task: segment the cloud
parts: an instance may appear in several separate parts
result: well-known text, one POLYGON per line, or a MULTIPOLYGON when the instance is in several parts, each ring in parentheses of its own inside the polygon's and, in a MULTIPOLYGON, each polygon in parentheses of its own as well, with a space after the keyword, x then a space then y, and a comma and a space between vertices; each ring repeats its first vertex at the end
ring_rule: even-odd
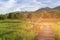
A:
POLYGON ((18 4, 18 5, 14 11, 34 11, 36 10, 43 7, 46 7, 46 5, 41 3, 41 2, 37 2, 37 0, 23 0, 24 2, 22 2, 21 1, 19 2, 20 4, 18 4), (20 2, 21 2, 21 3, 20 2))
POLYGON ((1 13, 5 13, 10 11, 8 10, 13 7, 15 4, 14 5, 15 1, 16 0, 10 0, 6 2, 0 2, 1 7, 0 8, 1 13))
POLYGON ((60 0, 56 1, 58 0, 0 0, 0 13, 6 13, 14 11, 34 11, 40 8, 47 7, 51 7, 52 8, 53 7, 60 6, 60 0))

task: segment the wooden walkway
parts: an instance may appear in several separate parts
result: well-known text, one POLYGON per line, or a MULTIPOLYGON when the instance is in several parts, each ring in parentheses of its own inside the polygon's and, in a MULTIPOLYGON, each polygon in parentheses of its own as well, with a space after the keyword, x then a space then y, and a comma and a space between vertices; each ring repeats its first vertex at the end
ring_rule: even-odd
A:
POLYGON ((55 35, 50 26, 49 25, 45 25, 43 29, 42 28, 41 32, 39 32, 35 40, 55 40, 55 35))

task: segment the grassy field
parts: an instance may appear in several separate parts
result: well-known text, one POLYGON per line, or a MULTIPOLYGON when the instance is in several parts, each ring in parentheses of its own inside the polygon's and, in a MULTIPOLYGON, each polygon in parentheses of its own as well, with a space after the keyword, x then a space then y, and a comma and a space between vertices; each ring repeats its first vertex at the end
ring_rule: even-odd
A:
MULTIPOLYGON (((35 40, 36 35, 37 35, 36 31, 33 31, 32 27, 33 29, 33 24, 28 23, 26 20, 0 20, 0 40, 35 40)), ((56 40, 60 40, 60 22, 56 22, 58 23, 54 23, 52 26, 52 30, 53 28, 56 38, 56 40)))
POLYGON ((36 33, 32 30, 33 31, 29 30, 32 28, 32 24, 30 24, 23 20, 0 20, 0 40, 34 40, 34 39, 36 35, 36 33))
POLYGON ((60 21, 58 21, 58 22, 53 25, 52 24, 52 29, 53 29, 56 35, 56 40, 60 40, 60 21))

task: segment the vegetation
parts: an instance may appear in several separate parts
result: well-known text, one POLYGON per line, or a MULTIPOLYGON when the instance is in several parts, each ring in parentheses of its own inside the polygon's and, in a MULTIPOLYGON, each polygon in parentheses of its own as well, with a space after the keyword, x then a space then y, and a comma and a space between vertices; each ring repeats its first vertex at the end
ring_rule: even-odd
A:
POLYGON ((50 10, 48 11, 36 12, 12 12, 4 15, 0 15, 0 20, 9 19, 25 19, 38 18, 55 18, 60 19, 60 12, 57 10, 50 10))
MULTIPOLYGON (((37 32, 33 30, 33 24, 32 23, 28 23, 28 21, 30 21, 35 20, 33 19, 37 20, 35 19, 42 19, 40 18, 45 19, 54 19, 52 18, 56 19, 60 19, 60 12, 57 10, 51 10, 53 11, 49 10, 51 11, 47 11, 35 12, 13 12, 6 14, 0 14, 0 40, 35 40, 35 38, 37 34, 37 32), (32 19, 33 20, 31 20, 31 19, 32 19)), ((59 40, 60 40, 60 32, 59 28, 60 24, 58 25, 59 24, 54 24, 53 27, 52 27, 56 34, 56 39, 59 40), (57 29, 58 29, 58 30, 57 31, 57 29)))
POLYGON ((0 15, 0 20, 2 20, 7 19, 7 15, 0 15))
POLYGON ((32 28, 32 24, 30 24, 22 20, 20 20, 20 21, 19 20, 14 20, 14 21, 13 20, 9 20, 9 21, 5 20, 4 22, 6 23, 3 23, 0 21, 1 23, 0 23, 0 40, 34 40, 34 38, 36 36, 36 33, 33 30, 32 31, 30 30, 32 28), (19 24, 18 21, 20 22, 19 24), (7 23, 5 21, 7 21, 7 23), (9 24, 8 22, 10 22, 9 24), (16 21, 17 23, 15 23, 16 21), (11 22, 12 21, 12 22, 11 22))
POLYGON ((60 40, 60 21, 52 25, 52 29, 53 29, 55 34, 56 40, 60 40))

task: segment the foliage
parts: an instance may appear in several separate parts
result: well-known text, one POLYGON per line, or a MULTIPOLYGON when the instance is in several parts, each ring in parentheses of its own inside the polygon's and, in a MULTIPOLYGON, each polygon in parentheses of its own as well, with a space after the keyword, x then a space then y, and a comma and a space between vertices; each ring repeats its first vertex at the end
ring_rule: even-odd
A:
MULTIPOLYGON (((39 19, 39 18, 43 18, 43 19, 47 18, 48 20, 49 18, 57 18, 57 19, 60 19, 60 12, 56 10, 52 10, 52 11, 42 11, 42 12, 39 12, 37 13, 37 12, 35 13, 35 12, 11 12, 11 13, 9 13, 6 15, 6 14, 4 14, 2 15, 0 14, 0 40, 34 40, 36 35, 37 35, 35 31, 33 31, 33 30, 31 31, 31 29, 34 29, 32 28, 33 25, 28 23, 27 23, 28 21, 26 21, 27 19, 33 19, 33 20, 38 18, 39 19)), ((54 30, 56 34, 56 38, 57 38, 57 40, 60 40, 60 30, 59 29, 60 24, 58 25, 57 24, 53 25, 53 27, 52 27, 54 30), (58 38, 57 38, 58 35, 58 38), (58 30, 57 29, 58 29, 58 30), (58 30, 59 30, 59 31, 58 30), (58 32, 57 32, 58 31, 58 32)))
POLYGON ((5 15, 0 15, 0 20, 8 19, 7 18, 7 16, 5 15))
POLYGON ((13 12, 9 13, 6 15, 7 14, 1 15, 0 14, 0 18, 1 20, 6 19, 25 19, 38 18, 58 18, 59 20, 60 16, 60 11, 56 10, 51 10, 47 11, 37 12, 13 12))

